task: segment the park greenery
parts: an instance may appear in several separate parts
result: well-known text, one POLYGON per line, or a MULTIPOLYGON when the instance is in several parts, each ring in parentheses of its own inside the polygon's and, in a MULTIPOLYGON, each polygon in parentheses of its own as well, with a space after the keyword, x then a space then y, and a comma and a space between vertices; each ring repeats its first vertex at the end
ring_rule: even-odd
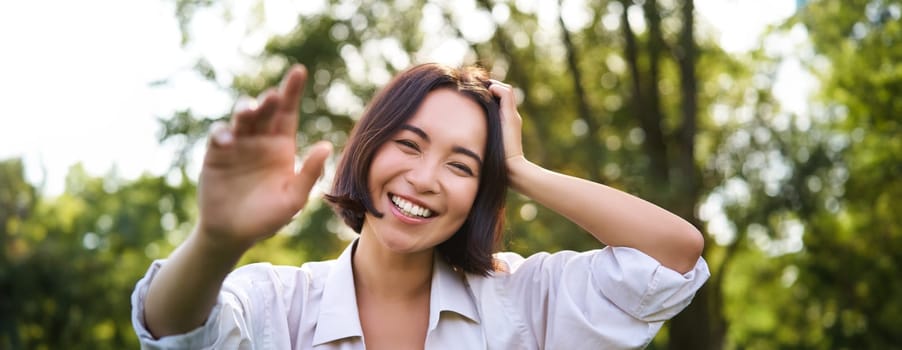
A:
MULTIPOLYGON (((902 77, 902 0, 806 1, 793 17, 769 29, 757 49, 739 55, 723 51, 708 26, 695 15, 693 0, 585 0, 579 3, 577 20, 538 8, 528 1, 482 0, 464 2, 415 0, 330 2, 316 11, 302 12, 292 32, 269 39, 253 73, 236 76, 227 87, 235 95, 256 95, 275 83, 290 63, 303 62, 310 72, 298 136, 301 145, 320 139, 331 140, 339 151, 365 103, 391 74, 420 61, 423 53, 443 45, 461 48, 464 63, 480 64, 519 89, 524 125, 524 149, 532 160, 546 167, 629 191, 682 215, 707 235, 704 253, 713 274, 688 309, 667 323, 649 348, 657 349, 889 349, 902 345, 902 282, 895 269, 902 257, 902 211, 893 201, 902 197, 902 77), (785 62, 794 62, 816 81, 816 89, 802 110, 788 109, 780 103, 777 75, 785 62)), ((189 108, 161 118, 161 142, 181 142, 183 152, 171 173, 124 180, 113 171, 103 176, 88 175, 79 165, 70 169, 62 195, 44 196, 40 185, 26 182, 21 160, 0 161, 0 349, 131 349, 139 347, 131 327, 129 294, 152 260, 164 257, 190 233, 196 214, 195 185, 188 171, 192 146, 203 142, 208 125, 229 115, 199 115, 189 108)), ((242 260, 292 264, 335 257, 346 243, 348 231, 325 204, 316 200, 276 236, 252 249, 242 260)), ((525 254, 547 250, 598 248, 598 243, 568 221, 513 192, 508 201, 505 248, 525 254)), ((187 29, 197 12, 214 11, 228 17, 228 1, 174 0, 187 46, 194 40, 187 29)), ((223 81, 222 73, 201 57, 195 69, 212 81, 223 81)))

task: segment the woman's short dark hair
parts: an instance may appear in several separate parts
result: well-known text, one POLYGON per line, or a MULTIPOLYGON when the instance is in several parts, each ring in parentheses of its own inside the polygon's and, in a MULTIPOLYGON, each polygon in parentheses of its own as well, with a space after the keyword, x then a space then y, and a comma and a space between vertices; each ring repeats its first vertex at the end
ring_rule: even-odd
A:
POLYGON ((504 155, 498 101, 488 89, 490 83, 488 73, 483 69, 476 67, 453 68, 437 64, 423 64, 409 68, 398 75, 375 96, 353 130, 337 169, 332 192, 325 197, 348 226, 356 232, 361 233, 366 211, 377 217, 384 215, 374 208, 368 186, 368 176, 371 163, 378 149, 394 135, 415 113, 427 94, 437 89, 450 88, 477 103, 486 114, 487 138, 476 198, 465 222, 451 237, 437 247, 439 253, 451 267, 470 273, 485 275, 493 270, 493 254, 500 240, 504 222, 504 209, 508 181, 504 155))

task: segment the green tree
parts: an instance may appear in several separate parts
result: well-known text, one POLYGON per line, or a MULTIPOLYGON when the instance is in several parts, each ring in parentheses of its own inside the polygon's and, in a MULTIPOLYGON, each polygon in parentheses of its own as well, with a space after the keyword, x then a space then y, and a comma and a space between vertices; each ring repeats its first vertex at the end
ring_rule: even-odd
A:
POLYGON ((785 337, 787 346, 804 348, 893 348, 902 343, 902 337, 897 330, 902 318, 902 304, 898 297, 902 290, 896 267, 902 255, 901 211, 892 202, 902 194, 902 142, 899 138, 902 103, 896 98, 902 91, 902 48, 901 1, 812 1, 785 27, 789 30, 806 29, 813 47, 808 67, 820 80, 821 88, 810 118, 823 122, 824 154, 834 162, 833 166, 799 184, 813 199, 799 214, 805 221, 804 251, 793 258, 790 266, 798 270, 798 281, 789 288, 787 305, 798 305, 797 309, 780 315, 784 326, 797 330, 795 335, 785 337))
POLYGON ((820 88, 806 113, 789 113, 772 104, 770 84, 756 91, 749 125, 732 134, 716 161, 737 174, 711 193, 722 202, 736 237, 726 246, 735 251, 715 275, 726 280, 721 291, 724 314, 729 323, 724 344, 727 348, 773 349, 778 348, 845 349, 858 348, 895 348, 901 341, 895 329, 902 311, 895 297, 901 290, 893 268, 899 259, 899 212, 889 202, 899 194, 900 156, 898 104, 893 97, 901 85, 897 61, 901 52, 892 44, 899 40, 900 2, 874 1, 833 2, 812 0, 793 18, 776 30, 769 40, 802 35, 809 44, 802 44, 788 56, 768 54, 766 46, 756 53, 754 68, 764 81, 773 79, 781 61, 797 59, 818 79, 820 88))
POLYGON ((16 318, 12 317, 18 309, 18 296, 14 294, 16 279, 16 271, 12 268, 13 264, 26 248, 20 238, 16 235, 25 220, 34 211, 38 198, 38 194, 36 188, 25 181, 24 168, 21 160, 9 160, 0 163, 0 224, 0 248, 0 306, 0 348, 21 348, 22 342, 18 334, 16 318))
MULTIPOLYGON (((878 348, 898 342, 889 330, 899 315, 898 302, 892 300, 899 289, 890 272, 898 257, 898 214, 890 201, 899 190, 898 106, 893 97, 899 88, 898 50, 899 4, 891 1, 812 2, 783 28, 804 25, 814 44, 813 54, 804 57, 823 82, 822 102, 805 115, 783 109, 772 91, 783 57, 769 53, 766 47, 739 58, 725 53, 698 28, 692 0, 654 1, 519 2, 480 0, 471 8, 448 1, 328 2, 320 12, 301 14, 296 28, 286 36, 272 38, 260 58, 260 73, 234 79, 235 93, 254 95, 273 84, 291 62, 307 63, 312 79, 305 97, 299 143, 324 138, 341 147, 351 125, 376 88, 391 74, 417 61, 440 43, 465 47, 464 63, 479 63, 515 86, 523 97, 524 145, 531 158, 548 167, 636 193, 683 216, 709 234, 705 255, 714 274, 689 308, 672 321, 651 346, 679 349, 848 347, 855 343, 878 348), (819 69, 819 62, 829 62, 829 70, 819 69), (473 22, 486 26, 476 31, 473 22), (851 286, 837 289, 835 283, 851 286)), ((509 200, 508 248, 526 254, 541 250, 597 248, 597 243, 569 222, 513 193, 509 200)), ((343 231, 324 205, 306 211, 314 220, 291 227, 286 239, 297 252, 331 251, 342 244, 329 234, 343 231), (325 241, 299 241, 305 236, 325 241)), ((182 134, 198 141, 210 122, 227 116, 196 116, 187 110, 168 120, 166 137, 182 134)), ((183 24, 209 1, 179 0, 183 24)), ((215 71, 202 61, 197 66, 211 78, 215 71)))
POLYGON ((178 185, 168 185, 163 177, 143 177, 133 182, 125 182, 113 174, 98 178, 88 176, 79 165, 72 168, 67 176, 65 192, 57 198, 42 199, 35 188, 25 182, 22 164, 19 160, 0 161, 0 205, 3 209, 2 214, 0 266, 0 349, 113 349, 136 348, 137 342, 129 319, 131 290, 151 261, 172 249, 170 242, 177 241, 190 229, 188 218, 193 215, 192 203, 194 194, 194 185, 185 180, 178 185))
MULTIPOLYGON (((363 101, 367 101, 380 83, 379 79, 404 68, 439 42, 456 43, 467 47, 464 62, 481 64, 492 70, 498 78, 513 83, 525 98, 519 109, 525 115, 524 136, 525 149, 535 161, 554 169, 609 184, 636 193, 674 211, 701 227, 695 210, 707 192, 725 178, 718 168, 701 171, 725 133, 705 121, 707 108, 719 96, 730 96, 730 86, 716 85, 700 90, 698 81, 711 80, 726 71, 748 81, 749 72, 717 49, 715 44, 695 40, 693 1, 666 2, 590 1, 577 10, 589 13, 585 19, 564 16, 558 4, 543 2, 537 5, 481 0, 472 8, 462 9, 449 2, 416 1, 328 3, 321 12, 302 15, 294 32, 271 40, 259 61, 276 63, 277 70, 264 63, 260 74, 235 79, 233 86, 239 93, 254 95, 273 82, 291 62, 307 63, 314 81, 305 98, 301 140, 329 138, 341 148, 345 133, 357 116, 363 101), (644 13, 645 28, 630 23, 629 11, 644 13), (331 102, 327 96, 338 91, 351 91, 348 101, 331 102), (487 24, 484 33, 478 33, 468 26, 472 18, 487 24), (699 139, 707 140, 706 148, 696 146, 699 139), (553 11, 536 7, 551 4, 553 11), (697 70, 701 60, 707 69, 697 70), (324 130, 315 124, 329 125, 324 130)), ((590 249, 599 244, 571 223, 515 194, 509 200, 510 229, 509 248, 526 254, 541 250, 590 249)), ((677 348, 697 348, 709 342, 719 342, 724 331, 716 296, 709 297, 707 290, 719 290, 719 280, 712 280, 682 320, 676 320, 670 337, 677 348)), ((206 118, 173 118, 167 122, 171 135, 187 130, 203 130, 183 125, 205 124, 223 115, 206 118)), ((194 8, 202 2, 179 1, 183 8, 194 8)), ((191 12, 182 12, 183 21, 190 22, 191 12)), ((312 225, 308 229, 322 231, 323 227, 312 225)))

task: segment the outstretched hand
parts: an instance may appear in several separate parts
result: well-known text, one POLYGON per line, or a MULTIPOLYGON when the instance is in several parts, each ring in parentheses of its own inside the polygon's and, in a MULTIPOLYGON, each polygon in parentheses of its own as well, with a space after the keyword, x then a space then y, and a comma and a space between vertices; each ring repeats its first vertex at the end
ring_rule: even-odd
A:
POLYGON ((301 165, 299 171, 295 171, 296 138, 300 100, 307 76, 306 68, 297 64, 287 72, 279 88, 269 90, 261 96, 259 106, 237 111, 233 114, 231 124, 219 123, 212 127, 199 181, 199 212, 198 231, 224 243, 238 244, 246 248, 255 242, 273 235, 277 230, 289 222, 294 215, 305 206, 312 187, 322 172, 324 163, 332 148, 330 143, 322 141, 314 145, 301 165))

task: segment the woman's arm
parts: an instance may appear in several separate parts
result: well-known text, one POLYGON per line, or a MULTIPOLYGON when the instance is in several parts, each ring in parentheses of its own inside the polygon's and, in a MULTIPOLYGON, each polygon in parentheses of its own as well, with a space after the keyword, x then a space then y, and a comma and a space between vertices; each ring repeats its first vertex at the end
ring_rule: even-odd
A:
POLYGON ((295 146, 299 102, 306 76, 303 66, 296 66, 287 72, 280 89, 265 93, 259 106, 238 112, 233 116, 231 125, 213 126, 199 181, 198 192, 199 217, 196 230, 168 259, 151 282, 144 302, 145 310, 144 319, 147 329, 156 337, 184 333, 202 325, 215 304, 224 279, 247 249, 258 241, 269 237, 288 222, 306 203, 310 190, 322 172, 323 164, 331 149, 329 143, 319 143, 313 148, 299 171, 295 173, 295 146))
POLYGON ((613 246, 622 246, 635 248, 654 258, 664 266, 682 273, 690 271, 695 265, 702 252, 704 242, 700 233, 695 227, 676 215, 637 197, 601 184, 547 170, 527 160, 522 153, 521 132, 522 121, 516 109, 515 98, 511 86, 494 81, 489 89, 501 99, 501 115, 504 132, 504 143, 511 185, 514 190, 564 216, 590 233, 602 243, 613 246))

